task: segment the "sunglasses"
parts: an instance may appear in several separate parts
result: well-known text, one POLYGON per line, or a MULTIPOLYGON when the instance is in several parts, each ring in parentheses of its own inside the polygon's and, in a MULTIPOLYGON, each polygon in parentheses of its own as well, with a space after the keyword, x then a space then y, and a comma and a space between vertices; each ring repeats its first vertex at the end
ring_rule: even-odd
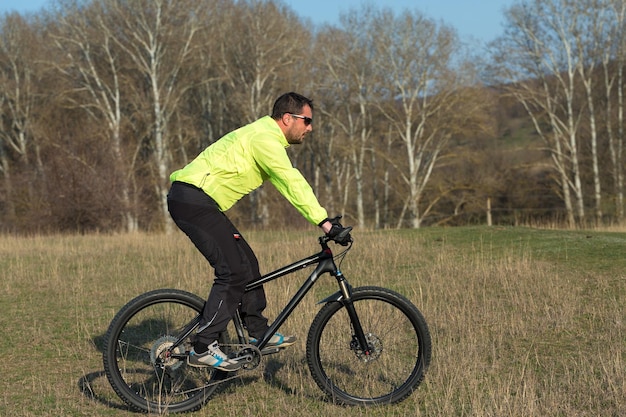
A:
POLYGON ((305 126, 309 126, 312 123, 313 119, 309 117, 306 116, 293 114, 289 113, 291 116, 296 118, 303 119, 305 126))

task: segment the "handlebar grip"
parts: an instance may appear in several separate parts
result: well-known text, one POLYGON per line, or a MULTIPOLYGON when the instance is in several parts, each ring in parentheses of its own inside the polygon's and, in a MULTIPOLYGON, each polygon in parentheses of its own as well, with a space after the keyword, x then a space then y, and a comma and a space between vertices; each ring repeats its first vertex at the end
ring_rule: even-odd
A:
POLYGON ((337 236, 337 238, 342 238, 346 236, 351 232, 353 228, 352 226, 347 226, 349 227, 345 227, 337 236))
POLYGON ((347 246, 352 240, 350 233, 353 228, 349 226, 343 229, 338 235, 333 238, 334 241, 339 243, 344 246, 347 246))

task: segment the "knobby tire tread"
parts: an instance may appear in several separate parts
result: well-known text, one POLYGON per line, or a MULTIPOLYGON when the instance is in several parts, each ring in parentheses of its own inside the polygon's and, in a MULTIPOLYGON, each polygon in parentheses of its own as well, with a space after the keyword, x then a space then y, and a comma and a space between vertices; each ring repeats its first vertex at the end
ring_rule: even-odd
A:
MULTIPOLYGON (((208 401, 216 386, 209 388, 207 395, 198 395, 180 403, 162 406, 149 402, 133 392, 126 384, 118 369, 116 354, 118 336, 131 318, 150 305, 167 302, 172 302, 186 306, 200 312, 206 302, 197 295, 185 291, 173 289, 158 289, 140 295, 128 302, 114 317, 104 337, 103 364, 107 378, 116 393, 132 410, 145 413, 152 412, 189 412, 198 410, 208 401)), ((224 377, 219 374, 216 378, 224 377)))
MULTIPOLYGON (((358 405, 363 406, 396 403, 404 400, 418 387, 423 380, 431 359, 432 344, 429 330, 426 322, 420 311, 405 297, 391 290, 378 287, 369 286, 353 289, 352 299, 358 307, 358 301, 367 300, 375 300, 386 303, 401 311, 415 329, 419 347, 419 357, 406 381, 399 387, 387 394, 377 397, 361 397, 347 393, 335 385, 334 381, 330 380, 325 371, 320 356, 320 346, 322 335, 333 316, 345 310, 341 301, 332 301, 326 304, 318 313, 313 321, 308 334, 306 359, 312 376, 319 387, 334 402, 345 405, 358 405)), ((355 375, 356 379, 360 375, 355 375)))

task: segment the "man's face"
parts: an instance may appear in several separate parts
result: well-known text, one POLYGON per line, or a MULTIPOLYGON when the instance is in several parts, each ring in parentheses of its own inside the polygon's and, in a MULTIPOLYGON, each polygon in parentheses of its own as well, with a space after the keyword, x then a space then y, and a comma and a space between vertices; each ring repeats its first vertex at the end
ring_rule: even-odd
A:
POLYGON ((300 114, 288 114, 289 119, 289 125, 285 133, 285 136, 289 144, 301 144, 307 134, 313 130, 312 125, 312 111, 309 105, 305 105, 300 114))

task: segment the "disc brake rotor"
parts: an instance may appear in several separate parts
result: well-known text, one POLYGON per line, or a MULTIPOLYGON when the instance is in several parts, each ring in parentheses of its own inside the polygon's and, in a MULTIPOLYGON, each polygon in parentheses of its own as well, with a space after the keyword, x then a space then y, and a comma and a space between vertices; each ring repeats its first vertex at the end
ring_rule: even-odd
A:
POLYGON ((375 335, 371 333, 368 333, 365 335, 367 343, 369 352, 366 352, 361 349, 358 342, 355 337, 351 343, 351 347, 354 352, 359 359, 365 362, 373 361, 379 358, 383 351, 383 345, 381 340, 375 335))

